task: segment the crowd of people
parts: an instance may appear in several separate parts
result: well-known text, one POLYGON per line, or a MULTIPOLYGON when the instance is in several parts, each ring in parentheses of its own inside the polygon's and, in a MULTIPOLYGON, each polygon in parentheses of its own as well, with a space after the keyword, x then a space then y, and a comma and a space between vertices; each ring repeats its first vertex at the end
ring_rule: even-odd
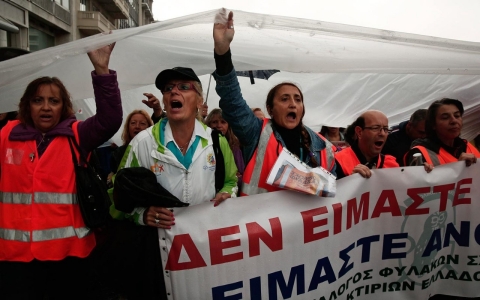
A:
MULTIPOLYGON (((122 136, 123 144, 113 153, 107 180, 113 187, 111 217, 119 222, 169 230, 175 223, 175 210, 160 203, 148 206, 139 204, 129 211, 123 211, 116 205, 115 174, 126 168, 144 168, 155 174, 156 181, 171 195, 188 206, 209 202, 216 207, 229 198, 276 191, 281 188, 267 184, 267 177, 283 148, 287 149, 310 168, 322 167, 340 179, 357 173, 366 179, 374 175, 374 169, 416 165, 423 165, 426 172, 431 172, 435 166, 463 160, 468 167, 480 157, 480 153, 474 145, 461 138, 463 106, 459 100, 446 98, 433 102, 428 109, 416 110, 408 120, 391 129, 386 114, 373 110, 365 111, 344 130, 337 127, 325 127, 320 135, 302 122, 305 112, 303 94, 299 87, 289 82, 280 83, 270 90, 265 101, 266 114, 259 108, 250 108, 242 95, 233 64, 230 46, 234 37, 233 13, 223 22, 215 24, 213 29, 216 90, 220 98, 219 107, 209 111, 203 97, 203 87, 196 73, 186 66, 163 70, 154 82, 162 96, 161 100, 152 94, 145 92, 143 103, 154 111, 151 116, 144 110, 134 110, 126 117, 122 136)), ((17 119, 5 123, 0 135, 0 152, 3 157, 0 164, 0 299, 95 299, 101 296, 92 296, 90 287, 93 276, 91 258, 101 235, 85 225, 76 197, 75 174, 68 142, 70 137, 76 140, 84 154, 88 154, 111 137, 120 128, 123 115, 116 72, 108 68, 110 56, 114 48, 114 44, 87 53, 93 65, 92 77, 97 109, 96 115, 82 122, 76 121, 68 92, 60 80, 54 77, 41 77, 29 83, 21 99, 17 119)), ((113 285, 114 296, 126 299, 166 299, 165 289, 150 290, 144 286, 126 290, 113 285)), ((112 278, 116 276, 141 276, 149 272, 146 265, 134 265, 137 274, 109 274, 112 278)), ((151 260, 160 261, 156 256, 151 260)))

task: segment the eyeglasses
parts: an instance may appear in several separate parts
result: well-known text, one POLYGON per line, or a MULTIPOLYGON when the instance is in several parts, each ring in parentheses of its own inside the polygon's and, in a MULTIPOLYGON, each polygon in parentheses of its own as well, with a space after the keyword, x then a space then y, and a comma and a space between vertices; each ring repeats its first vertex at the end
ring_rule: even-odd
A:
POLYGON ((363 129, 367 129, 373 131, 371 132, 377 133, 381 132, 383 130, 387 135, 389 132, 389 127, 383 127, 379 125, 374 125, 376 126, 367 127, 363 127, 363 129))
POLYGON ((177 87, 177 89, 181 92, 192 90, 192 89, 199 94, 200 94, 193 83, 187 82, 181 82, 183 83, 171 84, 166 84, 162 92, 162 94, 169 93, 171 93, 174 88, 177 87))

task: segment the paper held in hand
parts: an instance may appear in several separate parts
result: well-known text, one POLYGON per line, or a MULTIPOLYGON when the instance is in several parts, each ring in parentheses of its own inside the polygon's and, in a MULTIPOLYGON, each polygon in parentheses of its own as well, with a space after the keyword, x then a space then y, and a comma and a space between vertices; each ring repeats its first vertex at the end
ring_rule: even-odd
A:
POLYGON ((286 149, 284 147, 281 153, 275 163, 267 179, 268 184, 281 188, 288 189, 308 194, 317 195, 323 197, 334 197, 336 193, 336 177, 323 168, 322 167, 312 168, 299 160, 300 159, 286 149))

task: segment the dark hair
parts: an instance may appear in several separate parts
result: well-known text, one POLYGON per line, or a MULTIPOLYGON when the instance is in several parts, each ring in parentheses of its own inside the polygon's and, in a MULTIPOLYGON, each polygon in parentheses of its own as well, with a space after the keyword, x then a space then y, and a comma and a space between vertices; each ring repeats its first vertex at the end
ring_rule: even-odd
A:
POLYGON ((344 133, 345 140, 349 145, 353 145, 357 138, 356 137, 355 129, 356 125, 354 124, 348 125, 345 131, 345 135, 344 133))
POLYGON ((22 96, 20 100, 19 106, 18 117, 21 123, 28 124, 34 127, 33 121, 31 115, 30 106, 30 102, 35 96, 39 87, 45 85, 55 85, 59 88, 60 94, 62 101, 62 109, 60 121, 62 121, 74 115, 73 105, 69 93, 62 82, 56 77, 52 77, 44 76, 36 79, 29 83, 22 96))
POLYGON ((409 122, 413 125, 415 126, 416 125, 420 122, 426 119, 427 113, 427 109, 417 109, 411 116, 409 122))
POLYGON ((434 128, 436 120, 436 115, 439 108, 444 105, 452 105, 456 106, 459 110, 461 115, 463 116, 464 110, 463 105, 459 100, 447 98, 442 98, 444 99, 434 101, 429 107, 427 111, 427 113, 425 121, 425 129, 427 136, 427 137, 431 138, 436 136, 436 134, 434 128))

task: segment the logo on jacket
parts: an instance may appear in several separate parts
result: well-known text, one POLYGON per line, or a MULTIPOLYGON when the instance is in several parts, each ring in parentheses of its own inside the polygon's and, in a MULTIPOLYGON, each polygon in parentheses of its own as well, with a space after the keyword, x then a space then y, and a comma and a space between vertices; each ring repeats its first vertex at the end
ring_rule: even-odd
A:
POLYGON ((214 171, 215 170, 216 162, 215 157, 213 153, 208 153, 206 159, 206 165, 204 165, 203 169, 206 170, 214 171))
POLYGON ((159 164, 158 162, 154 162, 156 163, 150 167, 150 168, 152 172, 157 174, 160 173, 160 175, 163 171, 164 173, 164 168, 163 164, 159 164))

